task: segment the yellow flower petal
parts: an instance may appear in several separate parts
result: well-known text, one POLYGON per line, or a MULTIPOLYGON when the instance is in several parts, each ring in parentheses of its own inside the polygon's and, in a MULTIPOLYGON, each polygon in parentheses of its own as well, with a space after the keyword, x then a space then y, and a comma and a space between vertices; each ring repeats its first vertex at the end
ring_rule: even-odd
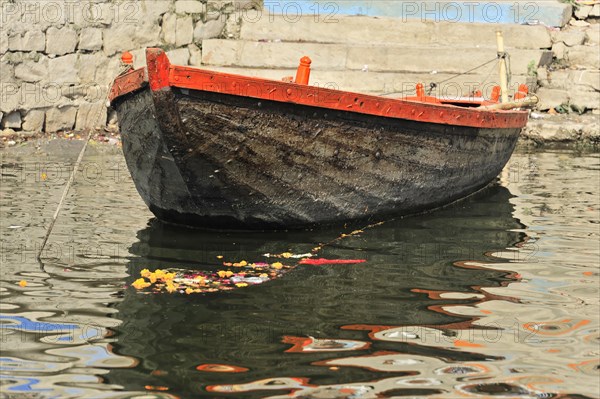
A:
POLYGON ((148 278, 150 276, 151 272, 147 269, 143 269, 140 273, 141 276, 144 277, 148 278))
POLYGON ((133 287, 139 290, 150 286, 151 284, 146 282, 144 279, 145 278, 140 278, 136 280, 132 283, 132 285, 133 287))
POLYGON ((240 288, 245 287, 249 286, 248 285, 247 283, 237 283, 236 286, 240 288))
POLYGON ((279 262, 275 262, 270 266, 276 269, 278 269, 278 270, 283 268, 283 264, 279 262))
POLYGON ((20 280, 22 281, 19 281, 18 285, 21 287, 26 287, 28 283, 24 280, 20 280))
POLYGON ((292 253, 288 252, 285 252, 281 254, 282 257, 287 259, 288 258, 292 257, 292 253))

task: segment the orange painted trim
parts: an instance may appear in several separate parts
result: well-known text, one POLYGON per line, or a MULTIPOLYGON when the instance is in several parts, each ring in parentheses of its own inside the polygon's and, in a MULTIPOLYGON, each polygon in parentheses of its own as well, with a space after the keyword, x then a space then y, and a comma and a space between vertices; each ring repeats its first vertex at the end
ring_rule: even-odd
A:
POLYGON ((180 66, 171 66, 169 77, 170 85, 175 87, 231 95, 285 103, 290 103, 340 111, 412 121, 481 128, 522 128, 527 124, 528 111, 480 111, 475 108, 465 108, 452 105, 394 99, 303 85, 259 78, 249 77, 180 66))
MULTIPOLYGON (((441 103, 428 97, 423 98, 395 99, 323 88, 273 80, 243 76, 182 66, 171 65, 166 53, 162 49, 150 48, 146 51, 149 84, 152 92, 168 87, 174 87, 285 103, 289 103, 360 114, 427 123, 432 123, 463 127, 486 128, 524 128, 528 118, 528 111, 479 110, 475 107, 461 107, 449 104, 450 100, 443 99, 441 103)), ((136 78, 131 87, 142 88, 142 83, 136 78)), ((111 100, 127 92, 117 90, 111 100)), ((114 88, 118 81, 124 81, 121 76, 115 80, 114 88)), ((478 106, 481 102, 474 101, 478 106)))
POLYGON ((127 94, 139 89, 143 87, 144 83, 146 82, 145 77, 145 68, 140 68, 138 69, 132 70, 120 76, 115 79, 109 93, 108 99, 110 103, 116 98, 127 94))

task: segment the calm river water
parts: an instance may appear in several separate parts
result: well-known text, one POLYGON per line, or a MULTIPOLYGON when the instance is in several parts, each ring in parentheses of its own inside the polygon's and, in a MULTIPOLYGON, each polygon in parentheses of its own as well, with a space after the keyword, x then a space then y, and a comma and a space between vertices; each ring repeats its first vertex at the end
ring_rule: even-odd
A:
POLYGON ((431 214, 390 221, 352 233, 356 226, 299 232, 261 233, 221 233, 183 230, 156 223, 135 190, 118 147, 91 143, 51 237, 41 265, 34 259, 82 142, 53 141, 36 148, 32 145, 2 151, 1 218, 0 398, 390 398, 394 397, 599 398, 599 368, 600 154, 557 151, 516 153, 496 184, 467 200, 431 214), (264 254, 304 254, 323 243, 317 258, 366 260, 355 264, 297 265, 297 258, 282 258, 286 273, 262 284, 207 294, 155 293, 130 287, 143 268, 212 272, 223 269, 223 262, 274 262, 264 254))

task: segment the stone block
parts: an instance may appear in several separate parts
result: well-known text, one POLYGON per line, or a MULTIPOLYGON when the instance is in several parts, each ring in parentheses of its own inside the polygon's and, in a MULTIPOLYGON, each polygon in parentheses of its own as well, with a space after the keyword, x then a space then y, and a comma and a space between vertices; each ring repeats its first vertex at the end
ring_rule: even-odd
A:
POLYGON ((190 55, 190 51, 186 48, 182 48, 173 50, 167 52, 167 55, 169 59, 172 64, 185 66, 189 64, 190 55))
POLYGON ((49 133, 68 130, 72 130, 74 126, 76 118, 77 112, 77 108, 73 106, 66 106, 59 108, 55 107, 50 109, 46 111, 45 120, 45 132, 49 133))
POLYGON ((297 68, 301 57, 306 54, 310 54, 315 69, 336 69, 341 70, 345 69, 348 49, 343 45, 333 44, 276 42, 270 43, 238 41, 222 39, 209 39, 203 41, 202 58, 202 64, 224 66, 236 66, 266 68, 297 68))
POLYGON ((41 132, 43 130, 45 118, 45 110, 29 110, 25 115, 23 119, 22 129, 25 131, 37 132, 41 132))
POLYGON ((564 59, 566 54, 566 45, 562 42, 556 42, 552 47, 552 51, 554 55, 554 57, 560 60, 564 59))
POLYGON ((598 52, 598 48, 594 46, 588 46, 582 45, 580 46, 576 46, 569 48, 568 53, 568 59, 571 66, 577 66, 582 67, 588 69, 600 69, 600 56, 598 52))
POLYGON ((580 109, 585 109, 589 110, 600 109, 600 92, 594 91, 587 91, 571 90, 570 93, 570 104, 580 109))
POLYGON ((162 38, 166 44, 175 44, 177 36, 176 34, 177 22, 177 15, 170 13, 168 13, 163 16, 162 25, 162 38))
POLYGON ((175 45, 178 47, 184 46, 192 43, 193 39, 194 31, 193 20, 191 16, 186 16, 182 17, 178 17, 176 24, 176 38, 175 45))
POLYGON ((595 4, 589 14, 590 17, 600 17, 600 4, 595 4))
POLYGON ((75 130, 85 130, 98 128, 106 125, 107 111, 105 104, 101 101, 96 103, 84 103, 80 105, 77 114, 75 126, 75 130))
POLYGON ((130 49, 131 50, 135 48, 146 47, 153 47, 162 45, 160 34, 161 34, 160 27, 157 22, 152 20, 147 20, 149 21, 144 21, 136 26, 135 33, 135 46, 130 49))
POLYGON ((159 20, 159 17, 172 10, 172 0, 144 0, 135 2, 139 5, 139 14, 143 15, 149 19, 155 20, 159 20))
POLYGON ((49 74, 48 78, 51 84, 74 84, 78 83, 78 73, 77 68, 78 58, 78 54, 69 54, 64 56, 50 59, 48 63, 49 67, 49 74))
POLYGON ((578 85, 586 86, 594 90, 600 91, 600 70, 584 70, 582 71, 575 71, 574 74, 575 75, 572 80, 574 82, 578 85))
POLYGON ((33 28, 25 32, 23 36, 19 35, 13 35, 9 36, 8 41, 8 49, 11 51, 29 51, 44 52, 46 45, 45 34, 40 30, 33 28))
POLYGON ((123 51, 128 51, 135 48, 134 40, 136 31, 136 25, 132 24, 117 24, 119 25, 113 26, 109 29, 104 30, 103 35, 103 50, 105 55, 110 56, 123 51))
POLYGON ((3 117, 0 126, 4 129, 21 129, 22 121, 21 116, 19 111, 15 111, 8 114, 3 117))
POLYGON ((489 24, 468 23, 464 24, 441 22, 437 24, 413 20, 404 21, 393 18, 374 18, 362 16, 351 16, 335 15, 335 21, 328 22, 324 17, 315 18, 313 14, 304 16, 290 24, 289 17, 263 14, 261 18, 254 20, 242 18, 241 38, 248 40, 277 40, 334 43, 381 45, 442 45, 472 47, 488 44, 494 46, 496 29, 502 30, 507 48, 521 48, 534 49, 549 48, 553 45, 547 27, 509 24, 494 27, 489 24))
POLYGON ((78 36, 75 30, 71 26, 66 26, 59 28, 52 26, 46 31, 46 49, 45 51, 47 54, 62 55, 74 52, 78 41, 78 36))
POLYGON ((231 38, 239 38, 241 33, 240 26, 241 18, 238 13, 233 13, 229 15, 228 14, 224 30, 226 37, 231 38))
POLYGON ((203 3, 199 0, 177 0, 175 3, 176 13, 181 14, 186 14, 205 13, 205 7, 203 3))
POLYGON ((101 50, 103 43, 102 30, 98 28, 93 28, 89 27, 81 30, 79 42, 79 49, 82 50, 94 51, 101 50))
POLYGON ((225 22, 221 19, 212 20, 205 22, 199 21, 196 25, 194 32, 194 42, 200 42, 207 39, 217 38, 221 35, 223 31, 225 26, 225 22))
POLYGON ((8 50, 9 47, 8 32, 7 30, 0 28, 0 55, 1 55, 5 54, 8 50))
POLYGON ((575 9, 574 14, 576 18, 585 20, 588 16, 592 10, 593 6, 589 5, 581 5, 575 9))
POLYGON ((201 66, 202 62, 202 53, 200 48, 194 44, 190 44, 188 47, 190 54, 189 65, 194 66, 201 66))
POLYGON ((586 44, 596 44, 600 43, 600 24, 594 24, 589 27, 585 32, 586 38, 586 44))
POLYGON ((537 109, 543 111, 558 107, 562 104, 567 104, 569 101, 569 93, 565 90, 555 89, 540 87, 536 94, 539 98, 539 102, 537 105, 537 109))
POLYGON ((26 82, 37 82, 42 81, 47 79, 48 75, 48 58, 42 56, 37 63, 33 60, 28 60, 20 64, 16 65, 14 70, 15 78, 19 79, 26 82))
POLYGON ((566 31, 561 31, 557 33, 556 37, 556 41, 563 42, 565 45, 570 47, 583 44, 585 40, 585 32, 578 30, 564 30, 566 31))
POLYGON ((35 83, 23 82, 18 97, 18 109, 27 110, 61 105, 65 100, 62 94, 62 90, 64 87, 58 84, 54 84, 44 85, 40 83, 35 83))

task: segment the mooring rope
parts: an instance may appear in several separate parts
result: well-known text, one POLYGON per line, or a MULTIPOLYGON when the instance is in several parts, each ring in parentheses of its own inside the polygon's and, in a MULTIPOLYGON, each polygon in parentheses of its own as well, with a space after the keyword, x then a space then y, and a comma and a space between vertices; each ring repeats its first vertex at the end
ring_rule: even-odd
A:
MULTIPOLYGON (((90 128, 89 132, 82 148, 75 163, 66 185, 64 189, 60 200, 55 211, 49 226, 44 237, 40 248, 37 255, 37 259, 40 264, 41 269, 44 270, 44 265, 42 261, 42 253, 46 246, 55 224, 71 186, 74 181, 75 175, 83 158, 86 149, 94 132, 94 128, 90 128)), ((121 64, 118 75, 116 76, 120 76, 134 68, 127 64, 121 64)), ((110 95, 110 86, 107 86, 107 93, 102 104, 106 104, 110 95)), ((104 109, 102 106, 97 114, 95 120, 97 122, 104 109)))
POLYGON ((61 198, 55 211, 52 219, 45 235, 41 246, 39 251, 37 255, 37 259, 40 263, 43 270, 43 265, 41 261, 42 254, 51 233, 58 217, 61 209, 66 198, 69 190, 74 180, 76 173, 83 158, 85 151, 93 133, 93 129, 90 129, 88 135, 76 161, 62 194, 61 198))
MULTIPOLYGON (((430 94, 433 89, 441 84, 454 79, 460 76, 467 74, 485 66, 493 62, 497 62, 500 57, 501 56, 497 56, 497 57, 483 63, 466 71, 462 72, 452 75, 448 78, 437 82, 431 82, 429 86, 428 94, 430 94)), ((385 93, 381 94, 381 96, 385 96, 397 94, 402 94, 408 92, 413 92, 414 88, 406 89, 401 91, 397 91, 385 93)))

